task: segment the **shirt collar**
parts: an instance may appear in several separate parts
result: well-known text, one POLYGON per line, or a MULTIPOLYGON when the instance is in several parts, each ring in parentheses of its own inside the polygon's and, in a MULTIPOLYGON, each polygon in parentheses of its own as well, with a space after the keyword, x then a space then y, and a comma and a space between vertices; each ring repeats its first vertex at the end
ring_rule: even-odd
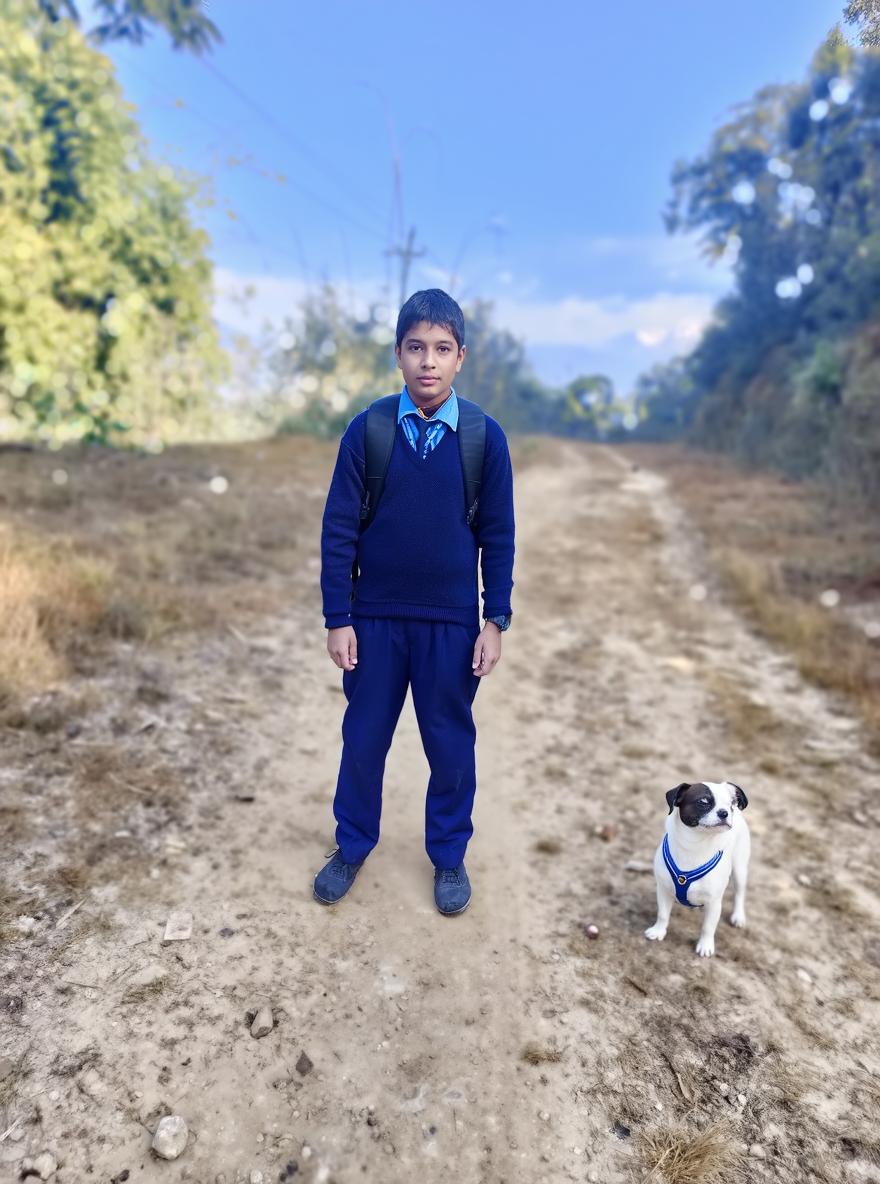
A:
MULTIPOLYGON (((430 422, 444 421, 453 431, 457 431, 459 411, 456 392, 452 386, 449 396, 431 418, 430 422)), ((398 403, 398 422, 408 414, 420 415, 418 409, 412 400, 405 383, 398 403)))

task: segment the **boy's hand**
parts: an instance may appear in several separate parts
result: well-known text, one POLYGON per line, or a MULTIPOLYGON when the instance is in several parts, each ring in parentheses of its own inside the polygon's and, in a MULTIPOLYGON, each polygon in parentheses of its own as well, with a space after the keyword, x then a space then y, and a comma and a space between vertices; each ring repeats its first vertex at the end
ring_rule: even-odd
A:
POLYGON ((500 659, 502 638, 501 632, 494 623, 486 622, 475 644, 472 668, 472 672, 479 677, 490 674, 500 659))
POLYGON ((353 627, 351 625, 328 630, 327 650, 337 667, 348 671, 353 670, 357 663, 357 638, 353 627))

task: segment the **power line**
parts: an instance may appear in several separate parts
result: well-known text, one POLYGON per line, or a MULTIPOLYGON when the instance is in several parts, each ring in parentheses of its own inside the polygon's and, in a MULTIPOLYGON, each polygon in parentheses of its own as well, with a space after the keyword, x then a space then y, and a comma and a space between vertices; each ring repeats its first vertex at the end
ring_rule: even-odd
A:
MULTIPOLYGON (((263 107, 237 84, 206 58, 200 57, 198 61, 206 69, 223 85, 233 93, 291 146, 303 155, 326 176, 346 191, 350 191, 350 180, 339 175, 333 167, 323 160, 321 156, 291 133, 289 128, 263 107)), ((385 237, 382 233, 366 225, 338 207, 312 193, 301 186, 297 186, 324 205, 326 209, 349 221, 360 229, 375 237, 385 237)))
MULTIPOLYGON (((286 176, 286 184, 336 217, 347 221, 369 236, 386 241, 385 232, 362 222, 356 217, 301 183, 286 176)), ((205 113, 187 99, 183 101, 185 110, 189 111, 203 122, 221 132, 224 136, 232 138, 234 133, 227 127, 205 113)), ((146 71, 126 61, 126 68, 131 69, 151 84, 172 103, 177 106, 179 101, 152 76, 146 71)), ((273 120, 273 126, 277 126, 273 120)))

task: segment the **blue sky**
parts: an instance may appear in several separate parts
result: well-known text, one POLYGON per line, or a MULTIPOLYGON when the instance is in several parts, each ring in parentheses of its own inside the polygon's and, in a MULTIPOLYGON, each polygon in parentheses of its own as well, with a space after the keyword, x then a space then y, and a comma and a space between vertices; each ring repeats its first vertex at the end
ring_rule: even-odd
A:
POLYGON ((424 254, 413 261, 408 289, 443 285, 464 301, 479 296, 495 301, 497 321, 524 339, 538 375, 556 384, 593 370, 609 374, 622 394, 649 365, 690 349, 731 277, 701 260, 694 242, 666 234, 662 221, 673 161, 700 153, 733 105, 766 84, 802 80, 812 52, 841 14, 844 0, 744 0, 735 5, 693 0, 631 0, 627 5, 550 0, 525 6, 499 0, 431 5, 324 0, 320 5, 280 0, 213 0, 206 6, 225 39, 205 61, 173 50, 160 32, 141 48, 114 45, 109 53, 155 154, 211 178, 218 205, 196 214, 209 233, 216 272, 216 316, 225 327, 254 332, 267 318, 277 325, 320 280, 335 281, 354 303, 380 295, 397 311, 399 264, 384 252, 412 225, 424 254), (234 297, 250 282, 257 292, 246 311, 234 297), (401 201, 395 199, 394 156, 400 161, 401 201))

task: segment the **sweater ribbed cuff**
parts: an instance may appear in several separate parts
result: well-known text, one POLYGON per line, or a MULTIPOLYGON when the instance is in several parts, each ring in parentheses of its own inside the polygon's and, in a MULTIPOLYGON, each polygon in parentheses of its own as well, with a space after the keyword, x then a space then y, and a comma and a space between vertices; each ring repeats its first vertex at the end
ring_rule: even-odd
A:
POLYGON ((512 610, 509 603, 496 602, 492 604, 485 604, 482 610, 482 614, 483 619, 498 616, 512 616, 512 610))
POLYGON ((325 628, 330 629, 344 627, 352 624, 351 614, 342 614, 338 615, 325 617, 325 628))

